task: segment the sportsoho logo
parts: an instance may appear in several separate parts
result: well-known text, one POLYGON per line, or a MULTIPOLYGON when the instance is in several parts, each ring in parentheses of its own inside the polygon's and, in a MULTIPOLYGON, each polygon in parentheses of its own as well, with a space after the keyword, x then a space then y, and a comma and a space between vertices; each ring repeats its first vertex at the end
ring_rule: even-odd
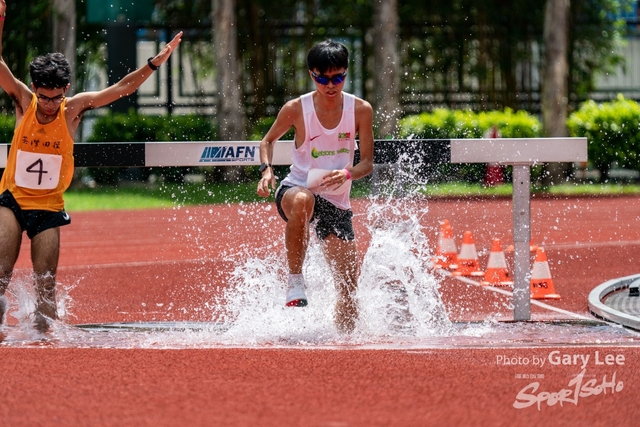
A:
POLYGON ((215 146, 211 146, 205 147, 200 158, 199 162, 204 163, 215 163, 222 162, 220 163, 233 162, 254 162, 257 146, 239 146, 217 145, 215 146))

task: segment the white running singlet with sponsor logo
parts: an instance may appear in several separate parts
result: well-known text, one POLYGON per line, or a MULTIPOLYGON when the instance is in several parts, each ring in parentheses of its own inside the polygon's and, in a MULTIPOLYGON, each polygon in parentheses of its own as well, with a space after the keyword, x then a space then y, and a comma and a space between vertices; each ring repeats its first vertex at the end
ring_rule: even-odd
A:
MULTIPOLYGON (((343 113, 339 124, 334 129, 326 129, 318 120, 311 92, 301 96, 301 100, 303 112, 305 129, 305 140, 300 147, 293 150, 291 171, 283 181, 282 185, 307 187, 307 177, 310 169, 340 170, 353 165, 354 156, 356 148, 355 135, 355 96, 343 92, 343 113)), ((348 189, 340 194, 319 194, 325 199, 341 209, 350 209, 350 191, 351 181, 348 180, 348 189)))

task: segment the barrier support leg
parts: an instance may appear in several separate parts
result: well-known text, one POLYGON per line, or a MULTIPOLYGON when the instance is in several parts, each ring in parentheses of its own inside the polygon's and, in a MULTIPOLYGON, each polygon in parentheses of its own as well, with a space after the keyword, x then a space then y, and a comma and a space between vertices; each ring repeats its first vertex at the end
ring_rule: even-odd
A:
POLYGON ((513 164, 513 219, 514 241, 514 287, 513 292, 514 320, 519 321, 526 321, 530 320, 530 270, 529 266, 530 262, 530 165, 513 164))
POLYGON ((380 166, 379 164, 374 164, 373 171, 372 171, 370 180, 371 184, 371 194, 374 196, 379 196, 380 194, 380 187, 381 183, 380 174, 379 170, 380 166))

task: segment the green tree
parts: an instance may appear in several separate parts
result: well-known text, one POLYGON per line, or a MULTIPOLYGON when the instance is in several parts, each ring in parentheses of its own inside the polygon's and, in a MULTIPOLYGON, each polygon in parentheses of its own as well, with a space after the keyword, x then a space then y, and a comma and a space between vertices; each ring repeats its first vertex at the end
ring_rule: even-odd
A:
MULTIPOLYGON (((459 107, 473 104, 477 109, 526 108, 532 111, 537 107, 538 97, 535 76, 540 70, 535 58, 542 43, 545 0, 398 0, 401 62, 403 68, 401 93, 403 104, 421 102, 421 108, 430 109, 436 106, 459 107)), ((304 71, 304 54, 312 44, 324 38, 331 37, 354 42, 354 64, 361 64, 361 75, 352 82, 361 96, 375 103, 377 87, 373 80, 377 67, 369 36, 373 27, 373 0, 341 1, 337 0, 235 0, 238 57, 244 71, 241 83, 249 116, 262 117, 274 114, 273 107, 312 88, 304 71)), ((593 88, 597 73, 610 71, 623 60, 614 49, 624 36, 624 24, 615 18, 633 0, 573 0, 569 16, 569 58, 568 87, 570 109, 593 88)), ((5 29, 5 59, 16 76, 28 80, 27 66, 32 56, 52 50, 52 0, 10 1, 5 29)), ((154 24, 176 28, 207 29, 211 27, 212 0, 157 0, 154 24)), ((99 26, 86 24, 86 0, 75 0, 77 15, 77 88, 82 88, 90 64, 104 61, 100 45, 103 35, 99 26)), ((5 96, 0 105, 5 111, 13 108, 5 96)), ((211 43, 210 31, 200 32, 211 43)), ((210 59, 202 65, 215 66, 210 59)))
MULTIPOLYGON (((51 19, 52 9, 50 0, 32 0, 28 1, 14 1, 8 2, 3 37, 3 58, 15 76, 26 83, 30 83, 29 72, 29 63, 33 57, 51 51, 52 31, 51 19)), ((0 109, 5 113, 13 113, 13 105, 10 99, 5 95, 0 98, 0 109)))
POLYGON ((399 49, 400 44, 399 33, 398 0, 373 0, 374 5, 373 34, 373 42, 374 60, 377 66, 373 78, 376 86, 374 109, 376 116, 377 133, 382 137, 397 136, 397 121, 401 114, 400 97, 401 93, 400 77, 401 69, 399 49))
MULTIPOLYGON (((567 137, 567 129, 566 125, 568 101, 568 66, 569 0, 546 0, 543 35, 544 33, 544 61, 542 65, 542 76, 543 76, 541 97, 543 122, 546 137, 567 137)), ((545 185, 558 184, 564 180, 571 165, 564 163, 551 163, 546 165, 546 173, 542 180, 545 185)))
POLYGON ((77 25, 76 0, 53 0, 53 37, 52 35, 53 46, 52 50, 63 53, 68 60, 72 71, 71 80, 71 87, 67 93, 69 97, 76 92, 75 82, 76 68, 76 35, 77 25))

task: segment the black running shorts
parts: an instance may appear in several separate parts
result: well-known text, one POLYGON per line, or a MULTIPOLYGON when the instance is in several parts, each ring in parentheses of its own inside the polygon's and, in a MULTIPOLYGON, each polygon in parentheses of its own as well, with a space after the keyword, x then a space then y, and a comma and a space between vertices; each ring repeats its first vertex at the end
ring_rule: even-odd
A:
POLYGON ((67 212, 63 210, 58 212, 42 210, 22 210, 9 190, 7 190, 0 195, 0 206, 11 209, 19 224, 22 230, 27 232, 28 237, 31 239, 36 235, 48 229, 54 228, 70 224, 71 220, 67 212))
MULTIPOLYGON (((315 222, 315 228, 317 237, 322 240, 326 239, 331 233, 339 238, 346 241, 351 241, 355 239, 355 235, 352 222, 353 213, 350 209, 346 210, 341 209, 316 194, 315 201, 314 212, 310 222, 315 222)), ((276 204, 278 212, 282 218, 286 221, 288 220, 281 207, 281 202, 285 192, 294 187, 282 185, 276 192, 276 204)))

